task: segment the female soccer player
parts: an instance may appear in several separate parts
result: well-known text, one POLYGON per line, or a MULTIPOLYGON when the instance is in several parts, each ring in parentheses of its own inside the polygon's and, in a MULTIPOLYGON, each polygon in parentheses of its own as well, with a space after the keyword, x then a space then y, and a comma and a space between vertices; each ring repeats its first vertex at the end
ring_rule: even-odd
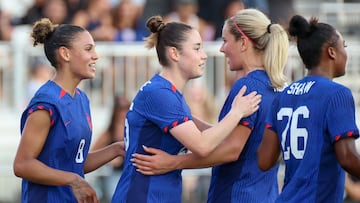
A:
POLYGON ((283 74, 288 52, 288 36, 284 29, 278 24, 271 24, 270 20, 261 12, 255 9, 245 9, 240 11, 234 16, 226 20, 223 29, 222 36, 224 41, 220 49, 225 55, 232 71, 244 71, 246 75, 235 82, 220 113, 219 120, 223 120, 228 112, 236 94, 242 86, 246 85, 249 91, 256 91, 262 95, 262 99, 259 110, 248 117, 244 117, 238 124, 229 137, 211 153, 206 157, 200 157, 193 153, 179 156, 169 156, 156 149, 149 149, 145 151, 156 155, 152 156, 141 155, 140 153, 134 155, 134 162, 141 172, 148 175, 164 173, 176 169, 213 167, 210 188, 208 196, 208 203, 213 202, 273 202, 278 195, 277 174, 277 167, 273 167, 269 172, 262 172, 257 165, 256 152, 263 135, 265 118, 270 110, 272 101, 277 94, 277 90, 283 88, 286 82, 286 78, 283 74))
POLYGON ((297 45, 299 53, 308 71, 308 75, 302 79, 289 85, 274 101, 266 124, 267 128, 258 151, 258 165, 263 170, 268 170, 277 162, 281 150, 285 165, 285 177, 283 189, 276 202, 339 202, 343 202, 344 184, 344 172, 343 168, 353 175, 360 177, 360 157, 356 151, 354 141, 359 135, 355 120, 355 112, 354 101, 350 90, 342 85, 335 83, 332 79, 344 75, 347 58, 345 42, 341 34, 328 24, 318 22, 317 18, 312 18, 309 22, 301 16, 292 16, 289 27, 289 34, 297 38, 297 45))
POLYGON ((41 19, 34 24, 31 36, 34 38, 34 46, 40 43, 44 44, 44 48, 47 59, 56 70, 56 76, 44 84, 36 93, 23 113, 21 119, 21 139, 14 162, 14 171, 15 175, 22 178, 22 203, 31 203, 46 202, 50 203, 81 202, 97 203, 98 199, 94 190, 84 179, 84 174, 92 171, 115 158, 124 155, 123 143, 118 142, 92 153, 88 153, 92 134, 92 124, 88 98, 77 86, 84 79, 95 78, 95 65, 98 58, 93 39, 89 32, 78 26, 65 24, 57 26, 52 24, 48 19, 41 19))
POLYGON ((153 16, 147 22, 147 26, 152 33, 147 39, 147 48, 156 47, 158 58, 163 70, 154 76, 142 86, 133 101, 126 117, 125 132, 125 141, 126 155, 124 169, 112 200, 113 203, 126 202, 142 203, 147 202, 164 202, 181 203, 181 169, 169 173, 155 176, 144 175, 137 171, 131 162, 132 154, 137 153, 145 153, 144 147, 150 147, 159 148, 173 155, 183 153, 185 148, 190 149, 195 155, 203 157, 209 155, 234 129, 241 118, 253 113, 257 108, 261 98, 253 92, 246 96, 242 96, 247 91, 245 87, 234 92, 234 101, 229 103, 228 112, 220 123, 211 128, 205 130, 200 126, 200 122, 192 117, 191 113, 182 93, 189 79, 200 77, 203 73, 207 56, 203 50, 201 37, 197 30, 185 24, 173 22, 164 25, 162 18, 158 16, 153 16))

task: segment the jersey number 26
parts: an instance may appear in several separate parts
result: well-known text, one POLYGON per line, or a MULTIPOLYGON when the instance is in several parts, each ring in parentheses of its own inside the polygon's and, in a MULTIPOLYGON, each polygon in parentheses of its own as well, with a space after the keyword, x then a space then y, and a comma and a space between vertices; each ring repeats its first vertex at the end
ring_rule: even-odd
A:
POLYGON ((296 109, 290 108, 281 108, 277 115, 277 120, 282 120, 287 119, 285 128, 282 133, 281 144, 283 155, 284 160, 290 160, 290 153, 297 159, 302 159, 304 155, 306 148, 308 136, 308 132, 306 128, 298 128, 298 121, 300 116, 305 119, 309 117, 309 109, 305 106, 301 106, 296 109), (299 142, 302 138, 304 143, 303 147, 299 148, 299 142), (290 141, 286 142, 288 138, 290 141))

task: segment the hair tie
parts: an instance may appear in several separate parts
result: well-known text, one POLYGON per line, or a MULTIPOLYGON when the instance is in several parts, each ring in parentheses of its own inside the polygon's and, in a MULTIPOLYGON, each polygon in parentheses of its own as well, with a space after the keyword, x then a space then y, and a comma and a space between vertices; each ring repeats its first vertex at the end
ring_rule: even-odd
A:
POLYGON ((273 23, 270 23, 267 27, 267 32, 270 33, 271 33, 270 28, 272 24, 273 26, 273 23))
POLYGON ((158 27, 157 32, 159 32, 163 30, 165 28, 166 24, 163 22, 162 21, 158 27))

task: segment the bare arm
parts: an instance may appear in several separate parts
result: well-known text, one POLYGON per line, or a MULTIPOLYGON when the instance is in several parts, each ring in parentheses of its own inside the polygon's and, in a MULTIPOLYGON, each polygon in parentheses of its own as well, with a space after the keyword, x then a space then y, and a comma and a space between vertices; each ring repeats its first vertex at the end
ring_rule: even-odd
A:
POLYGON ((277 134, 273 131, 269 129, 265 129, 262 141, 259 146, 257 151, 258 163, 259 168, 264 171, 268 170, 274 166, 277 162, 279 158, 280 154, 280 149, 279 140, 277 134))
POLYGON ((237 160, 241 153, 250 135, 251 131, 249 128, 241 125, 239 125, 232 131, 231 135, 224 140, 215 150, 206 157, 201 157, 195 154, 191 153, 183 155, 170 155, 163 151, 157 149, 151 148, 145 148, 145 151, 153 155, 134 154, 132 160, 135 165, 138 169, 138 171, 146 175, 162 174, 174 170, 179 169, 183 169, 204 168, 226 163, 237 160))
POLYGON ((232 108, 224 118, 217 124, 212 127, 205 130, 201 132, 196 126, 193 121, 189 121, 182 124, 171 129, 170 133, 187 148, 192 152, 199 156, 205 157, 209 155, 232 131, 239 123, 240 119, 253 113, 259 108, 258 104, 260 103, 261 96, 256 94, 256 92, 253 92, 245 96, 243 96, 246 90, 245 85, 239 92, 239 94, 235 98, 232 104, 232 108))
POLYGON ((65 185, 71 186, 75 196, 79 202, 83 202, 85 200, 90 200, 94 202, 98 202, 95 191, 84 179, 75 173, 59 170, 49 167, 37 159, 46 141, 50 128, 50 117, 49 112, 43 110, 39 110, 32 113, 27 119, 13 165, 14 172, 16 176, 20 177, 39 184, 58 186, 65 185))
POLYGON ((204 121, 197 118, 198 117, 193 117, 193 121, 198 129, 202 132, 203 131, 207 129, 212 127, 212 125, 204 121))
POLYGON ((96 140, 91 144, 91 148, 90 151, 94 151, 102 148, 108 145, 112 142, 110 133, 107 131, 104 132, 98 136, 96 140))
POLYGON ((360 182, 356 182, 352 180, 349 176, 349 174, 346 174, 345 183, 345 188, 346 194, 351 200, 356 201, 360 201, 360 182))
POLYGON ((120 142, 116 142, 112 144, 97 150, 89 153, 86 160, 84 167, 84 172, 87 173, 91 172, 95 170, 105 164, 118 157, 122 158, 121 162, 122 161, 125 154, 124 147, 124 143, 125 142, 121 141, 120 142))
POLYGON ((95 140, 94 144, 92 144, 90 153, 88 155, 86 163, 89 163, 89 166, 85 165, 85 173, 91 172, 95 170, 105 164, 109 162, 113 167, 117 167, 122 165, 124 160, 124 142, 122 141, 117 142, 119 143, 112 143, 111 136, 109 131, 105 131, 95 140), (117 146, 109 146, 112 145, 112 144, 117 146), (100 158, 96 156, 104 157, 100 158), (91 160, 94 159, 94 161, 91 160))
POLYGON ((349 173, 354 176, 358 178, 360 178, 360 157, 358 153, 357 152, 355 144, 355 139, 352 137, 348 137, 335 142, 334 145, 336 155, 339 162, 342 167, 349 173))

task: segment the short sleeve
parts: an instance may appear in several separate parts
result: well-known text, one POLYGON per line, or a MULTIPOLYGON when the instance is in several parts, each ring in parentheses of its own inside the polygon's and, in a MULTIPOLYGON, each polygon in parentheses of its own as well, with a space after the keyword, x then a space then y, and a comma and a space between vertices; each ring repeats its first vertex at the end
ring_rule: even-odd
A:
POLYGON ((165 88, 164 88, 151 92, 146 99, 144 106, 145 114, 149 120, 150 120, 160 127, 163 131, 167 133, 171 129, 176 126, 189 120, 192 120, 191 112, 182 95, 178 93, 165 88))
MULTIPOLYGON (((247 86, 247 89, 244 95, 247 95, 254 90, 252 90, 252 85, 247 84, 248 80, 241 79, 241 80, 236 81, 229 93, 229 94, 222 109, 219 117, 219 121, 223 119, 231 109, 234 98, 236 97, 242 87, 245 85, 247 86)), ((257 111, 249 116, 241 119, 239 123, 240 124, 248 127, 251 129, 254 127, 256 118, 257 116, 257 111)))
POLYGON ((332 142, 334 142, 340 139, 353 136, 358 139, 359 135, 358 129, 356 125, 355 114, 355 106, 353 97, 350 90, 344 87, 334 93, 329 102, 329 103, 326 115, 326 123, 328 131, 331 137, 330 138, 332 142))
POLYGON ((50 116, 51 122, 51 126, 53 126, 57 120, 58 116, 58 113, 53 105, 52 105, 48 103, 43 102, 39 103, 36 103, 28 107, 24 112, 21 119, 21 132, 25 124, 26 120, 29 116, 30 115, 34 112, 38 110, 44 110, 48 111, 50 116))

